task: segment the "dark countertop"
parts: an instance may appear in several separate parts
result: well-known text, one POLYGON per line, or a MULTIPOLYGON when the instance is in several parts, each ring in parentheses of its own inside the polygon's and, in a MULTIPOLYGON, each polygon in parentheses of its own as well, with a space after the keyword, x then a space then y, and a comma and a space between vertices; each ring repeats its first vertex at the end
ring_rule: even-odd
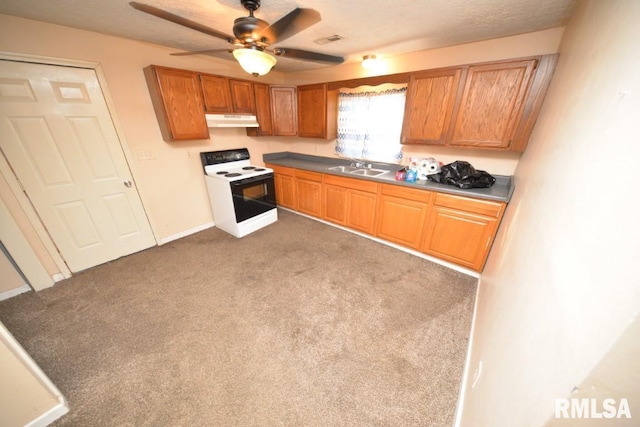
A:
POLYGON ((263 154, 263 162, 276 165, 353 178, 363 179, 377 182, 433 191, 463 196, 509 203, 514 190, 513 177, 493 174, 497 181, 490 188, 464 189, 449 185, 428 181, 418 180, 414 183, 395 180, 395 171, 401 169, 401 165, 364 161, 367 165, 371 164, 373 168, 386 170, 390 172, 374 177, 357 175, 329 170, 330 166, 349 165, 353 162, 347 159, 332 158, 289 152, 279 152, 263 154))

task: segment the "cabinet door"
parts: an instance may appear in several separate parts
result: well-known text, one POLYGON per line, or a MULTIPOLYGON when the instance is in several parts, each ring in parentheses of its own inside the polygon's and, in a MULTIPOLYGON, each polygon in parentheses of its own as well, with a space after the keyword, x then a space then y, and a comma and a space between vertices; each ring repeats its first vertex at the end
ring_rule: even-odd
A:
POLYGON ((276 201, 279 206, 285 207, 291 209, 296 209, 296 198, 295 171, 294 169, 266 163, 266 166, 274 170, 274 176, 276 195, 276 201))
POLYGON ((229 87, 229 79, 225 77, 205 74, 200 74, 200 80, 204 97, 205 111, 209 113, 217 113, 219 114, 232 113, 233 109, 231 101, 231 93, 229 87))
POLYGON ((429 216, 428 226, 422 251, 435 256, 475 270, 481 271, 489 252, 499 224, 504 212, 505 204, 503 203, 438 193, 435 197, 434 206, 429 216))
POLYGON ((298 136, 305 137, 330 139, 335 138, 337 126, 336 111, 337 113, 337 91, 333 91, 329 92, 327 84, 314 84, 312 85, 299 86, 297 89, 298 99, 298 136))
POLYGON ((408 86, 402 134, 402 143, 419 143, 445 145, 451 128, 453 110, 460 88, 462 69, 460 68, 421 72, 412 74, 408 86))
POLYGON ((296 193, 295 178, 291 176, 283 175, 275 175, 276 195, 277 204, 290 209, 296 209, 296 193))
POLYGON ((508 149, 513 138, 516 127, 522 114, 523 106, 537 60, 516 61, 472 66, 468 68, 465 84, 458 111, 455 117, 455 124, 450 145, 471 147, 508 149))
POLYGON ((378 204, 378 217, 376 223, 376 236, 415 249, 419 248, 428 210, 431 193, 423 190, 418 190, 383 184, 378 204))
POLYGON ((324 184, 323 191, 323 201, 324 213, 323 218, 329 221, 345 226, 347 225, 347 217, 348 197, 349 190, 344 187, 328 184, 324 184))
POLYGON ((375 182, 365 180, 348 178, 329 174, 323 174, 323 205, 324 213, 323 218, 329 221, 370 234, 374 231, 377 196, 379 184, 375 182))
POLYGON ((265 84, 253 83, 254 89, 256 112, 256 116, 259 126, 258 128, 247 128, 246 132, 248 136, 273 136, 273 125, 271 107, 271 98, 269 86, 265 84))
POLYGON ((230 79, 229 84, 231 95, 231 100, 234 113, 245 114, 256 114, 255 105, 255 100, 253 87, 253 83, 248 81, 230 79))
POLYGON ((430 216, 424 252, 435 256, 476 270, 481 271, 487 256, 498 223, 496 219, 480 215, 438 206, 435 206, 430 216))
POLYGON ((295 170, 296 180, 296 188, 297 208, 299 212, 318 217, 322 217, 322 175, 318 173, 299 170, 295 170))
POLYGON ((204 107, 198 75, 190 71, 154 66, 149 66, 144 70, 152 101, 158 120, 163 137, 166 141, 187 140, 209 139, 209 133, 204 113, 204 107))
POLYGON ((290 87, 271 87, 271 109, 273 116, 273 121, 274 135, 279 136, 293 136, 297 135, 297 127, 296 88, 290 87))
POLYGON ((355 190, 350 190, 348 194, 349 195, 348 202, 349 207, 347 221, 346 225, 351 228, 370 234, 374 234, 375 217, 377 197, 376 193, 367 192, 355 190))

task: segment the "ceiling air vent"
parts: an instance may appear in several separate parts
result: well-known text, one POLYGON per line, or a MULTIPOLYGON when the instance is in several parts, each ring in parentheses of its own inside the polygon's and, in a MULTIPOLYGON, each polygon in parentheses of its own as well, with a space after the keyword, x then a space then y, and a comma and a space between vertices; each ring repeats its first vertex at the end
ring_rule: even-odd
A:
POLYGON ((316 43, 322 45, 337 41, 343 39, 343 37, 339 35, 334 35, 319 39, 313 41, 316 43))

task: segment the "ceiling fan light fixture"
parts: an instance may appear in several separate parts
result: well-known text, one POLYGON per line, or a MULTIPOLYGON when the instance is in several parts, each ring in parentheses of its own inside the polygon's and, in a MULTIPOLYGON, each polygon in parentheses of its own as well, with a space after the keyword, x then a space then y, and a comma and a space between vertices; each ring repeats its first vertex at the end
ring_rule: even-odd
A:
POLYGON ((361 66, 364 68, 368 69, 375 68, 375 67, 377 63, 377 56, 375 55, 364 55, 363 58, 361 66))
POLYGON ((246 72, 255 76, 267 75, 275 65, 277 61, 275 57, 259 49, 244 48, 233 50, 233 55, 240 65, 246 72))

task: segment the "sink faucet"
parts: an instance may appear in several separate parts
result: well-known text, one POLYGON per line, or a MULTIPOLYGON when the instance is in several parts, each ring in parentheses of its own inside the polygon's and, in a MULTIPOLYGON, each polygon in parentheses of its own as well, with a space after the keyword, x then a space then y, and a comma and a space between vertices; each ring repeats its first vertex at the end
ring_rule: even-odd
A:
POLYGON ((350 166, 360 168, 364 168, 365 166, 365 165, 364 161, 357 159, 351 158, 352 162, 351 162, 350 166))

